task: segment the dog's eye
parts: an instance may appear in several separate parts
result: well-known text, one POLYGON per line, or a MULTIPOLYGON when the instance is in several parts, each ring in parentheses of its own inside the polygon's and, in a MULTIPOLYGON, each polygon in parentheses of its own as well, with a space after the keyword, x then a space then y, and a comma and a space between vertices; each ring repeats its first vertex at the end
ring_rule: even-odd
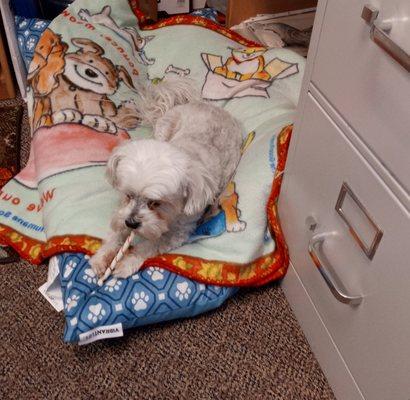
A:
POLYGON ((132 198, 132 195, 130 194, 126 194, 126 198, 129 202, 132 198))
POLYGON ((149 201, 148 201, 147 205, 150 210, 153 210, 160 206, 160 202, 159 201, 151 200, 149 201))
POLYGON ((90 58, 89 63, 93 63, 93 60, 91 59, 90 58))

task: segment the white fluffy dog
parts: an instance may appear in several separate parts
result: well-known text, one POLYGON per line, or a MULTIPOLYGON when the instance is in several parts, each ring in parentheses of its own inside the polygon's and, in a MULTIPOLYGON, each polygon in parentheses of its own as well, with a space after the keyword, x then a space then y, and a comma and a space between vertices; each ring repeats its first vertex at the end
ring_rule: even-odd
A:
POLYGON ((215 203, 232 177, 240 159, 240 149, 242 141, 242 130, 239 124, 227 111, 200 100, 199 96, 189 80, 185 78, 177 78, 163 81, 156 85, 152 84, 140 85, 139 97, 136 101, 139 117, 143 123, 153 126, 153 139, 131 140, 119 146, 113 151, 107 166, 107 176, 110 182, 121 194, 120 206, 114 214, 111 223, 111 231, 96 254, 89 260, 92 267, 100 278, 132 229, 142 240, 132 247, 112 272, 115 276, 124 278, 136 273, 146 259, 173 250, 186 242, 207 207, 215 203))

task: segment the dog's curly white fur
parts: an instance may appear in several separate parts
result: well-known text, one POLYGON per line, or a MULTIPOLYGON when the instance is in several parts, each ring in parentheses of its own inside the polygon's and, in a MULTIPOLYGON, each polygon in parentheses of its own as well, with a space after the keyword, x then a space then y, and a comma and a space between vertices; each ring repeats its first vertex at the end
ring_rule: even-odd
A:
POLYGON ((90 260, 91 265, 99 277, 103 275, 110 262, 132 229, 142 240, 126 254, 112 273, 118 277, 127 277, 138 271, 144 261, 153 256, 171 251, 186 242, 206 208, 217 200, 232 177, 240 158, 240 149, 242 141, 242 130, 238 122, 226 111, 218 107, 202 101, 189 80, 185 78, 173 78, 156 84, 140 84, 139 97, 136 101, 139 119, 144 122, 153 126, 154 139, 135 140, 126 142, 114 150, 107 165, 107 176, 110 182, 120 193, 121 199, 119 208, 114 213, 111 223, 111 231, 99 250, 90 260))

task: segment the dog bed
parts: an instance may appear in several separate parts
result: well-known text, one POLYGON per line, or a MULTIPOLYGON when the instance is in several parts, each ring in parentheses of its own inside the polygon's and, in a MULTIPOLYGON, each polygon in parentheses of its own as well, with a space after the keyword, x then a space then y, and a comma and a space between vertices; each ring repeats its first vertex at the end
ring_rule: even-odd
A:
MULTIPOLYGON (((287 248, 279 225, 276 206, 305 62, 303 58, 286 49, 265 49, 206 19, 190 16, 178 16, 147 27, 135 1, 107 0, 97 3, 90 0, 77 0, 48 26, 38 43, 29 71, 29 109, 33 134, 31 154, 26 168, 2 189, 0 195, 0 242, 13 247, 23 257, 37 264, 48 257, 63 253, 59 258, 67 317, 66 341, 75 341, 88 330, 119 321, 124 327, 195 314, 218 305, 234 291, 215 287, 257 286, 282 278, 286 272, 288 261, 287 248), (127 289, 119 312, 108 299, 112 282, 98 289, 93 280, 77 295, 76 306, 70 305, 74 289, 84 284, 79 278, 87 268, 87 258, 73 253, 94 254, 108 230, 110 217, 117 200, 117 195, 104 179, 105 164, 112 149, 124 139, 150 137, 151 129, 139 125, 132 114, 136 79, 149 79, 154 83, 173 74, 190 77, 201 91, 203 97, 230 111, 243 124, 243 139, 242 158, 235 176, 211 214, 206 217, 188 243, 170 254, 163 254, 146 261, 136 280, 131 277, 117 286, 127 289), (149 279, 149 267, 166 271, 169 288, 175 295, 173 284, 183 278, 195 295, 169 313, 150 313, 159 308, 160 292, 150 295, 135 284, 138 279, 149 279), (147 315, 141 316, 131 305, 136 293, 143 292, 155 302, 147 315), (200 286, 217 294, 217 300, 199 301, 200 286), (73 281, 63 279, 73 258, 77 259, 73 281), (94 318, 93 311, 102 309, 106 300, 105 316, 94 318), (79 324, 75 330, 68 330, 71 319, 76 317, 79 324)), ((145 281, 145 286, 154 290, 154 282, 145 281)))
POLYGON ((218 307, 229 297, 237 292, 238 288, 202 284, 158 267, 149 267, 125 280, 113 278, 109 278, 103 287, 96 287, 96 277, 88 263, 89 256, 79 253, 66 253, 56 257, 61 279, 64 309, 67 321, 64 336, 64 341, 85 344, 102 338, 122 336, 123 330, 148 324, 180 318, 191 317, 218 307))

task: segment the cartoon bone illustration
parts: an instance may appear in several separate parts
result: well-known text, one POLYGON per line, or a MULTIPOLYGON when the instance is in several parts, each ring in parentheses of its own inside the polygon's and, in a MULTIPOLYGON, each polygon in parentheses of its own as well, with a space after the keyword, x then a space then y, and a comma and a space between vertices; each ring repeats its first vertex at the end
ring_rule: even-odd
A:
POLYGON ((133 54, 137 59, 138 62, 144 65, 151 65, 155 62, 155 58, 147 58, 144 49, 145 45, 155 37, 153 35, 142 37, 134 27, 119 27, 111 16, 111 6, 104 6, 100 13, 92 14, 86 9, 81 9, 78 13, 80 19, 93 24, 99 24, 109 29, 130 44, 133 54))
POLYGON ((184 69, 177 67, 176 67, 171 64, 166 68, 165 73, 165 74, 174 73, 181 77, 186 76, 190 74, 190 69, 188 68, 184 69))

